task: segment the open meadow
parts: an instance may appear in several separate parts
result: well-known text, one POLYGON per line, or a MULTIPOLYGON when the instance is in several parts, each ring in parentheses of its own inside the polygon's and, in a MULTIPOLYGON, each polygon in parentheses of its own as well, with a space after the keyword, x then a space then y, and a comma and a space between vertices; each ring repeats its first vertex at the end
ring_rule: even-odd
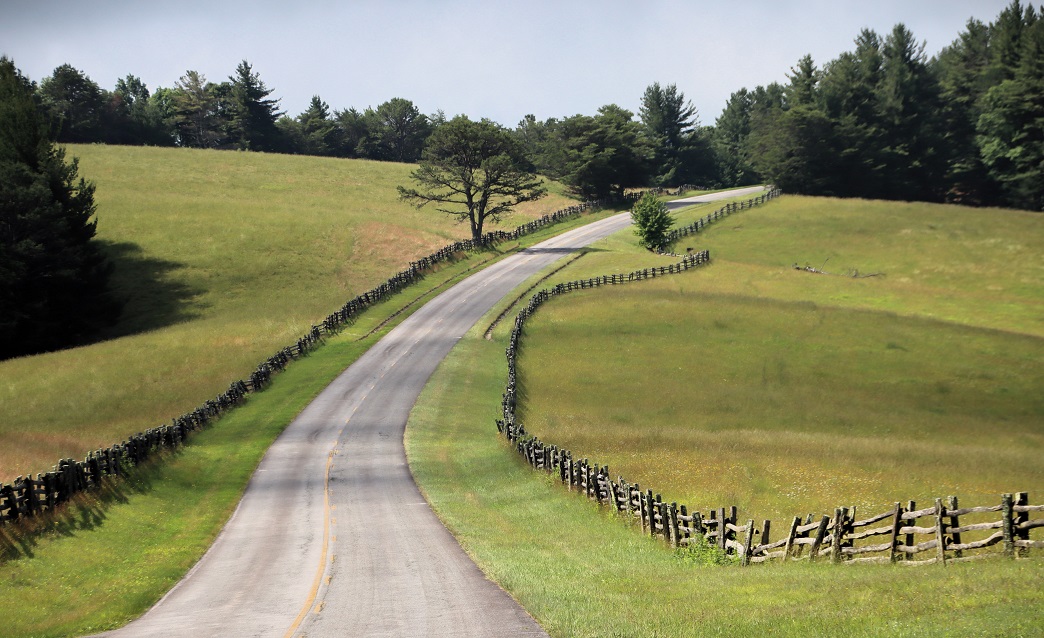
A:
MULTIPOLYGON (((469 235, 468 228, 429 208, 419 210, 397 200, 396 185, 407 183, 412 165, 372 161, 182 149, 71 144, 67 155, 79 157, 80 175, 96 183, 98 237, 114 265, 113 288, 126 305, 121 320, 102 341, 88 346, 0 362, 0 483, 12 480, 16 475, 46 471, 62 457, 82 458, 88 451, 113 444, 134 433, 163 424, 225 390, 230 382, 248 376, 258 363, 296 339, 341 304, 437 248, 469 235)), ((521 208, 500 227, 509 228, 572 203, 555 194, 521 208)))
MULTIPOLYGON (((527 324, 521 347, 519 419, 531 433, 677 501, 702 508, 736 504, 742 519, 784 518, 854 505, 863 516, 888 510, 894 502, 958 495, 963 505, 996 504, 1000 492, 1027 491, 1037 503, 1044 488, 1044 275, 1042 218, 1032 213, 788 196, 721 221, 674 248, 710 249, 712 264, 680 275, 567 295, 545 304, 527 324)), ((495 433, 505 369, 502 352, 510 325, 501 325, 486 342, 476 330, 436 375, 414 412, 406 442, 414 474, 439 513, 480 565, 526 606, 554 636, 771 635, 919 636, 1035 635, 1044 617, 1044 560, 1000 561, 913 569, 896 566, 766 565, 745 569, 712 567, 716 557, 669 549, 525 465, 495 433)), ((642 252, 628 231, 601 242, 540 286, 677 261, 642 252)), ((679 226, 709 211, 697 209, 679 216, 679 226)))
MULTIPOLYGON (((1044 254, 1042 217, 1029 213, 788 197, 763 208, 737 214, 684 241, 710 251, 712 264, 697 273, 576 294, 546 305, 528 325, 519 365, 521 401, 518 417, 534 435, 608 465, 617 474, 664 492, 665 499, 702 506, 731 503, 754 519, 781 519, 853 505, 866 514, 884 512, 896 501, 930 502, 935 496, 958 495, 965 503, 995 503, 998 494, 1044 486, 1044 254), (795 261, 833 274, 793 269, 795 261)), ((583 258, 583 275, 567 269, 555 276, 567 279, 614 268, 607 252, 583 258)))

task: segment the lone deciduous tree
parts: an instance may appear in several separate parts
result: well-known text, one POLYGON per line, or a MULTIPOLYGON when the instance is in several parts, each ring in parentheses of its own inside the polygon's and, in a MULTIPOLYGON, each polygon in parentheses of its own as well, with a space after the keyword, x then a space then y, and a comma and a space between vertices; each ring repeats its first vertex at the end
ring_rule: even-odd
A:
POLYGON ((546 192, 539 177, 529 171, 521 145, 509 131, 487 119, 475 122, 462 114, 438 127, 429 139, 418 168, 410 175, 419 188, 398 187, 400 199, 420 207, 433 202, 439 211, 454 216, 461 222, 469 222, 473 239, 480 239, 485 221, 500 222, 500 216, 519 204, 540 199, 546 192))
POLYGON ((639 243, 649 249, 656 249, 663 248, 667 242, 667 234, 673 224, 674 220, 665 204, 650 193, 646 193, 635 204, 632 208, 631 215, 635 228, 635 233, 639 238, 639 243))

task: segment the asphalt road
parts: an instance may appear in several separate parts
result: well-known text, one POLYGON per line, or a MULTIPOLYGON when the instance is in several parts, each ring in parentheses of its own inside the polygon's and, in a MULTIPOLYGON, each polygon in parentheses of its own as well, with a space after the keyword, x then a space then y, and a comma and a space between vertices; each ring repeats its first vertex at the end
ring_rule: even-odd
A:
MULTIPOLYGON (((409 412, 431 374, 457 341, 507 293, 563 256, 630 225, 628 212, 572 230, 496 263, 444 292, 398 325, 336 379, 289 425, 263 458, 238 507, 212 547, 182 581, 141 618, 104 636, 132 637, 187 636, 545 636, 541 628, 509 595, 482 574, 425 503, 407 467, 403 438, 409 412)), ((747 189, 693 198, 687 202, 710 201, 745 193, 747 189)))

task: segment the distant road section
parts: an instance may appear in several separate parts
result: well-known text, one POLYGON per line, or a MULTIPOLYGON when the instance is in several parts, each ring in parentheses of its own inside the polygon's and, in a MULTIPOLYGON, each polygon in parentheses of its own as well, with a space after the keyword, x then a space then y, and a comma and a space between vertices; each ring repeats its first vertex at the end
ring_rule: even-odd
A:
MULTIPOLYGON (((267 453, 250 482, 238 508, 208 552, 183 580, 146 614, 122 629, 101 635, 122 638, 172 636, 306 636, 310 638, 341 636, 546 636, 542 629, 508 594, 484 576, 434 514, 417 489, 407 466, 403 438, 408 414, 431 374, 460 338, 507 293, 563 256, 629 226, 629 212, 580 227, 513 255, 464 280, 421 308, 391 331, 325 389, 284 431, 267 453)), ((671 202, 671 208, 761 191, 754 187, 671 202)))

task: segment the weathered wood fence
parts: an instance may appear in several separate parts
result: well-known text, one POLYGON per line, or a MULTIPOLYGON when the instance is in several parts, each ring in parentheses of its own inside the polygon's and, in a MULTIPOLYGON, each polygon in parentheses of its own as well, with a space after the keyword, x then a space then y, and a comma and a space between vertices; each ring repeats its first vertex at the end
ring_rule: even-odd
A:
POLYGON ((227 410, 239 405, 249 393, 264 389, 275 373, 282 371, 294 360, 303 356, 321 342, 323 336, 335 333, 369 307, 391 296, 419 280, 434 266, 452 259, 461 253, 491 247, 498 243, 517 239, 595 208, 637 200, 640 192, 623 198, 589 201, 570 206, 517 227, 511 231, 493 231, 476 240, 471 239, 454 242, 414 262, 379 285, 350 300, 290 345, 281 349, 259 364, 247 379, 234 381, 226 391, 192 411, 173 419, 171 423, 143 431, 120 443, 89 453, 84 460, 62 459, 49 472, 17 477, 12 483, 0 484, 0 525, 52 510, 71 499, 78 492, 99 485, 106 476, 118 477, 160 449, 177 447, 194 431, 201 429, 227 410))
POLYGON ((670 230, 667 234, 667 242, 671 243, 683 237, 699 232, 712 223, 739 211, 745 210, 764 203, 779 196, 783 192, 778 188, 774 187, 756 197, 745 201, 731 202, 709 214, 683 227, 670 230))
MULTIPOLYGON (((1002 494, 998 504, 960 508, 956 497, 937 498, 931 506, 919 509, 914 502, 896 503, 890 510, 858 520, 854 507, 836 508, 832 515, 795 517, 782 526, 780 538, 771 540, 772 521, 740 520, 735 506, 690 511, 685 504, 663 502, 661 495, 620 478, 612 479, 608 468, 584 459, 575 460, 570 452, 525 435, 514 439, 518 453, 533 467, 554 474, 568 487, 636 522, 644 533, 680 548, 701 541, 737 558, 742 566, 770 561, 821 560, 849 564, 877 562, 917 566, 999 557, 1020 558, 1028 556, 1029 549, 1044 549, 1044 540, 1030 538, 1032 530, 1044 528, 1044 518, 1030 518, 1031 514, 1044 512, 1044 505, 1031 505, 1028 493, 1002 494)), ((523 431, 516 423, 514 432, 523 431)))
MULTIPOLYGON (((1044 527, 1044 518, 1030 519, 1031 514, 1044 512, 1044 505, 1030 505, 1028 493, 1002 494, 999 504, 960 508, 957 497, 937 498, 931 506, 919 509, 914 501, 859 520, 854 507, 838 507, 831 515, 796 517, 779 527, 764 519, 759 526, 752 517, 742 524, 735 506, 690 511, 686 504, 668 503, 652 490, 611 476, 608 468, 530 436, 515 415, 517 396, 516 356, 526 321, 549 299, 568 292, 674 274, 709 262, 708 252, 692 253, 677 264, 619 275, 610 275, 561 284, 534 294, 517 315, 506 352, 508 379, 502 399, 502 418, 495 421, 498 428, 532 467, 554 474, 567 486, 635 521, 648 536, 659 537, 676 548, 702 541, 738 558, 740 566, 770 561, 823 560, 848 564, 882 562, 916 566, 1005 556, 1011 558, 1025 557, 1031 549, 1044 549, 1044 540, 1030 538, 1030 531, 1044 527), (772 540, 773 527, 783 532, 777 540, 772 540)), ((717 219, 764 202, 780 194, 775 191, 736 206, 730 204, 687 227, 696 233, 717 219)))

